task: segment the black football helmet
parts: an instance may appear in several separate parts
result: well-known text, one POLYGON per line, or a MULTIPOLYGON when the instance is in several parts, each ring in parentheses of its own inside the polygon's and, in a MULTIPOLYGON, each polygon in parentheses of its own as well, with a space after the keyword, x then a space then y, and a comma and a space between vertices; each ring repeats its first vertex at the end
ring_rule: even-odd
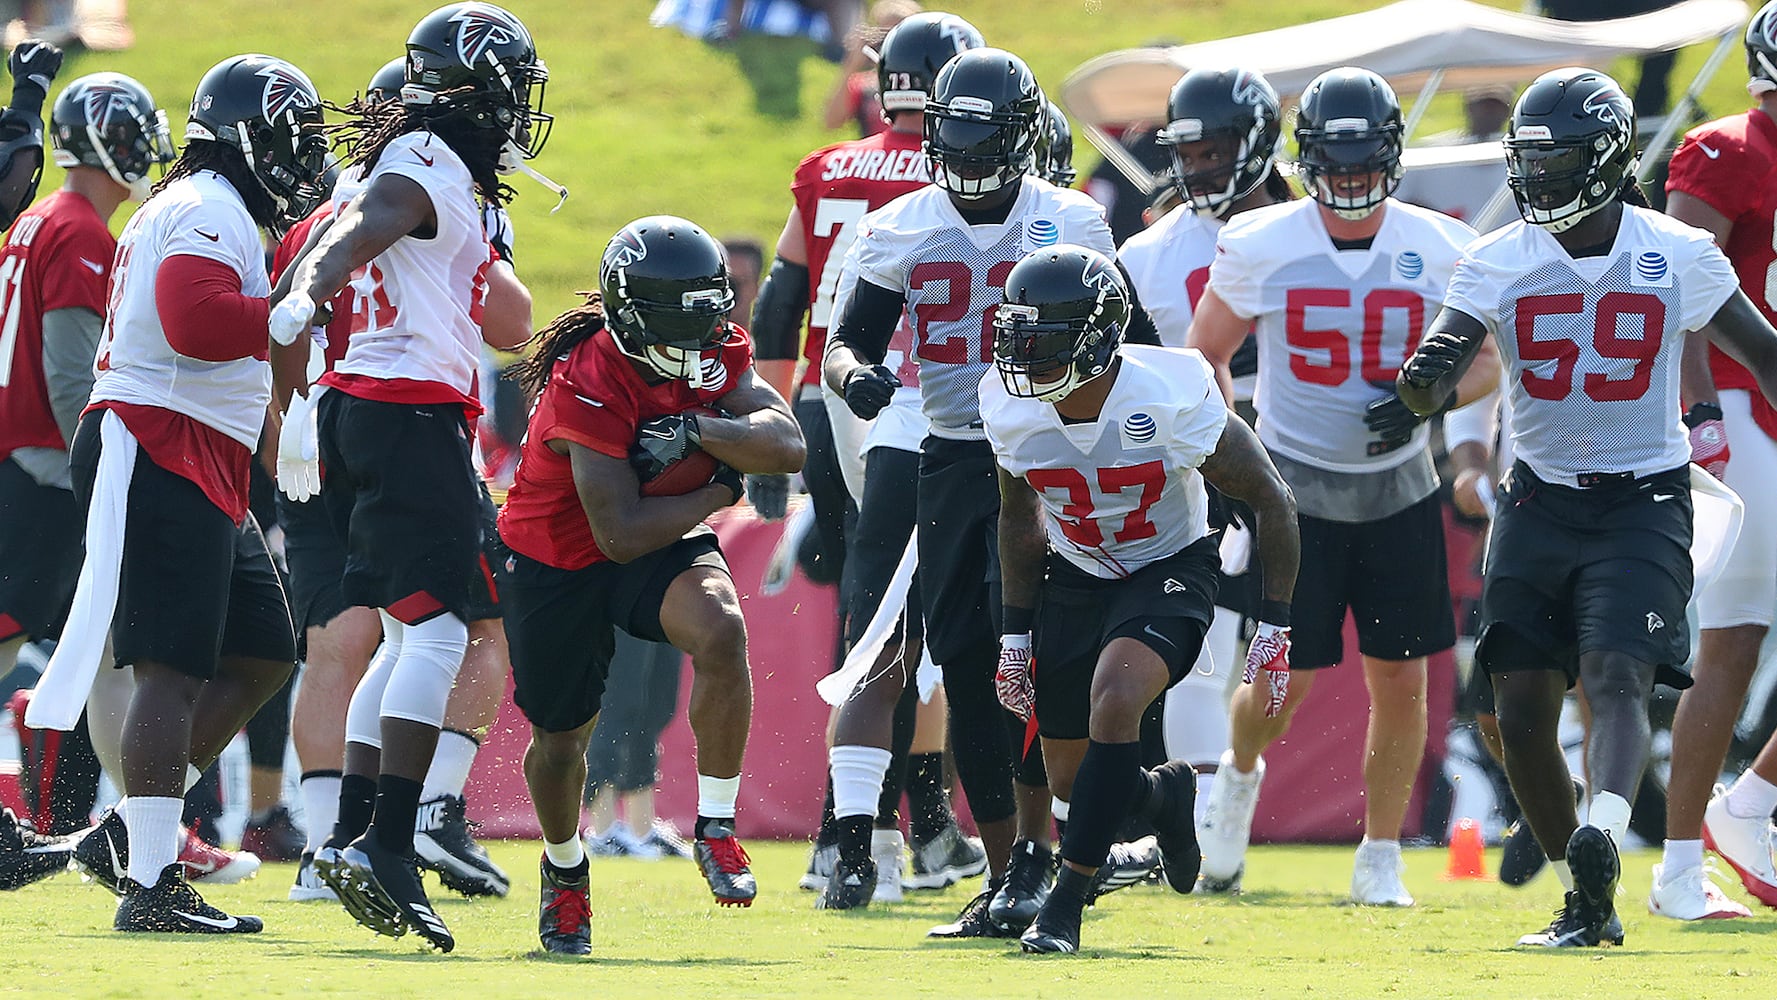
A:
POLYGON ((501 151, 501 171, 515 171, 519 162, 538 156, 547 141, 553 118, 542 110, 548 73, 524 24, 515 15, 489 2, 461 2, 441 7, 424 17, 408 36, 405 82, 400 94, 406 106, 422 109, 431 121, 455 121, 475 132, 486 132, 501 151))
POLYGON ((401 101, 401 92, 404 85, 407 60, 402 56, 388 62, 372 76, 366 86, 365 99, 367 103, 379 103, 392 100, 401 101))
POLYGON ((1757 11, 1748 23, 1744 38, 1749 79, 1748 89, 1756 96, 1777 89, 1777 0, 1770 0, 1757 11))
POLYGON ((1073 164, 1074 143, 1071 126, 1061 109, 1052 101, 1045 100, 1045 116, 1039 126, 1033 172, 1039 177, 1059 187, 1071 188, 1078 177, 1073 164))
POLYGON ((958 15, 939 12, 924 12, 911 15, 889 30, 881 45, 877 67, 879 94, 885 116, 897 111, 923 111, 939 70, 952 58, 963 51, 982 47, 986 44, 977 29, 958 15))
POLYGON ((982 199, 1016 182, 1030 170, 1046 102, 1033 74, 1019 57, 1002 49, 978 48, 957 55, 939 71, 924 117, 925 151, 931 161, 933 182, 964 201, 982 199))
POLYGON ((1615 80, 1599 71, 1582 68, 1565 68, 1548 72, 1531 83, 1515 103, 1504 140, 1508 182, 1522 218, 1555 233, 1563 232, 1614 200, 1632 179, 1636 161, 1634 104, 1615 80))
POLYGON ((1301 97, 1295 128, 1299 170, 1310 196, 1342 217, 1355 220, 1372 214, 1397 187, 1403 173, 1401 158, 1403 140, 1402 114, 1398 99, 1389 84, 1374 72, 1354 67, 1343 67, 1325 72, 1310 83, 1301 97), (1380 178, 1357 194, 1342 193, 1341 188, 1352 179, 1380 178))
POLYGON ((1108 371, 1122 342, 1130 304, 1129 291, 1116 265, 1102 253, 1082 246, 1064 244, 1035 251, 1016 264, 1005 279, 1002 302, 994 313, 994 362, 1007 391, 1014 396, 1055 402, 1108 371))
POLYGON ((165 112, 157 107, 147 89, 133 78, 116 73, 102 72, 81 77, 68 84, 55 101, 50 120, 54 163, 64 168, 86 166, 104 170, 115 182, 129 189, 131 200, 143 201, 151 191, 150 169, 172 162, 176 157, 165 112))
POLYGON ((1171 178, 1180 198, 1201 216, 1225 219, 1234 204, 1265 183, 1273 171, 1282 124, 1280 105, 1274 89, 1260 73, 1237 69, 1195 69, 1186 73, 1174 86, 1168 100, 1169 124, 1159 132, 1155 141, 1170 148, 1171 178), (1197 142, 1215 142, 1201 160, 1193 155, 1192 170, 1187 168, 1176 147, 1197 142))
POLYGON ((620 350, 662 377, 687 381, 694 388, 702 388, 707 378, 701 354, 721 344, 728 334, 727 315, 734 305, 725 252, 720 242, 689 220, 663 215, 641 218, 621 228, 605 248, 600 265, 600 286, 608 325, 620 350))
POLYGON ((290 62, 263 54, 235 56, 216 65, 201 79, 193 98, 184 138, 217 142, 238 149, 285 220, 300 219, 309 213, 323 196, 319 182, 325 168, 328 147, 320 96, 308 77, 290 62))

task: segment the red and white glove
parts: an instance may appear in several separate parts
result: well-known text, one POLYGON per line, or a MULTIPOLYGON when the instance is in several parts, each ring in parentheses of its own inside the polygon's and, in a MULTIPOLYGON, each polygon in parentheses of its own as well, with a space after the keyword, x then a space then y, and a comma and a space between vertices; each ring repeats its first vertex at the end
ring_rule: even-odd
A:
POLYGON ((1250 684, 1263 680, 1267 696, 1265 717, 1275 717, 1281 713, 1287 696, 1289 683, 1289 669, 1290 629, 1261 621, 1248 650, 1244 678, 1244 682, 1250 684))
POLYGON ((1031 674, 1031 633, 1001 635, 1000 640, 1000 655, 995 677, 996 696, 1003 707, 1028 723, 1034 712, 1034 686, 1031 674))
POLYGON ((1689 428, 1688 434, 1692 461, 1718 480, 1723 480, 1730 457, 1730 449, 1724 422, 1720 419, 1706 419, 1689 428))

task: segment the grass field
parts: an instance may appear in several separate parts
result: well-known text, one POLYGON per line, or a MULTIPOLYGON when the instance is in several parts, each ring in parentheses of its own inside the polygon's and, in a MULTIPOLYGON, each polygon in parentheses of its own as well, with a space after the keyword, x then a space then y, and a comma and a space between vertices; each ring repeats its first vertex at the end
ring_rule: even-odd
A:
POLYGON ((906 903, 850 914, 820 913, 794 884, 807 855, 800 844, 755 844, 752 851, 763 894, 751 910, 718 910, 689 862, 595 861, 593 868, 593 960, 549 960, 536 957, 536 844, 491 844, 495 856, 515 877, 514 895, 503 902, 433 898, 459 940, 452 956, 429 954, 412 938, 376 938, 331 904, 286 903, 291 866, 270 866, 253 882, 207 890, 207 898, 232 911, 259 913, 268 929, 258 937, 191 940, 166 936, 126 937, 109 930, 112 897, 71 875, 0 897, 0 941, 12 952, 0 992, 40 996, 145 998, 348 996, 475 998, 599 996, 886 998, 908 996, 1088 998, 1371 997, 1556 1000, 1770 996, 1777 965, 1770 943, 1777 916, 1763 910, 1754 918, 1686 927, 1644 914, 1651 851, 1630 855, 1619 905, 1629 934, 1625 948, 1551 953, 1510 949, 1518 935, 1545 925, 1559 888, 1549 875, 1522 891, 1487 883, 1441 882, 1442 851, 1410 851, 1407 884, 1420 901, 1412 912, 1360 909, 1343 904, 1350 874, 1348 848, 1256 848, 1249 865, 1249 893, 1237 898, 1181 898, 1158 886, 1127 889, 1088 913, 1081 955, 1025 957, 1012 942, 927 942, 925 928, 949 920, 974 889, 912 894, 906 903))

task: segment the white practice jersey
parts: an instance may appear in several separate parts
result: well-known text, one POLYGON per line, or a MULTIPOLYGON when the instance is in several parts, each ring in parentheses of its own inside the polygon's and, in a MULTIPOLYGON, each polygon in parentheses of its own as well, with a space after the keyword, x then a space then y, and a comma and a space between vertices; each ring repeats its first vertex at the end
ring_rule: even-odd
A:
MULTIPOLYGON (((1002 299, 1003 282, 1014 265, 1031 251, 1059 243, 1081 244, 1112 256, 1114 243, 1101 206, 1081 192, 1060 188, 1027 176, 1009 215, 1002 224, 971 226, 960 217, 945 191, 932 185, 903 196, 864 216, 848 255, 845 274, 903 294, 913 326, 913 349, 919 368, 923 407, 935 436, 978 441, 983 437, 976 388, 992 365, 992 314, 1002 299)), ((850 299, 850 287, 840 294, 850 299)))
MULTIPOLYGON (((888 447, 915 452, 920 450, 921 443, 930 430, 930 423, 923 412, 918 359, 913 354, 913 330, 910 316, 904 312, 894 332, 882 363, 900 379, 901 386, 895 390, 891 402, 870 423, 856 460, 861 464, 869 451, 877 447, 888 447)), ((833 316, 842 315, 856 286, 857 258, 847 254, 843 261, 833 306, 833 316)), ((823 382, 822 389, 825 394, 833 393, 823 382)))
POLYGON ((1239 317, 1255 319, 1259 354, 1255 398, 1258 434, 1267 448, 1306 465, 1333 472, 1368 473, 1397 467, 1423 453, 1430 431, 1421 425, 1407 445, 1386 450, 1364 423, 1365 407, 1392 390, 1397 371, 1417 345, 1426 324, 1437 312, 1461 249, 1476 235, 1468 226, 1447 216, 1392 200, 1369 249, 1338 250, 1330 239, 1315 201, 1304 199, 1242 213, 1222 229, 1208 285, 1239 317))
POLYGON ((1221 219, 1201 217, 1187 206, 1178 206, 1148 228, 1127 239, 1117 253, 1135 287, 1136 294, 1152 320, 1163 345, 1182 348, 1197 304, 1207 286, 1218 237, 1225 223, 1221 219))
POLYGON ((156 407, 186 415, 230 437, 250 450, 256 447, 270 397, 271 375, 269 363, 256 357, 213 363, 180 354, 167 342, 156 303, 157 276, 162 261, 183 254, 220 261, 240 275, 242 295, 265 298, 270 292, 261 233, 235 189, 216 174, 206 171, 175 181, 136 211, 122 232, 114 260, 104 332, 96 356, 92 401, 108 400, 156 407))
POLYGON ((1709 233, 1650 210, 1626 206, 1609 254, 1573 260, 1550 233, 1532 225, 1516 222, 1470 244, 1451 282, 1446 304, 1481 321, 1495 336, 1504 361, 1514 453, 1545 481, 1575 486, 1588 473, 1630 473, 1638 477, 1680 467, 1691 459, 1687 433, 1680 421, 1679 379, 1684 334, 1706 324, 1739 287, 1734 270, 1709 233))
POLYGON ((348 350, 335 369, 338 373, 375 379, 441 383, 472 401, 481 345, 480 313, 486 290, 485 272, 495 255, 485 235, 471 175, 459 156, 432 133, 417 130, 391 140, 363 185, 365 190, 383 175, 401 175, 422 186, 432 202, 438 230, 429 240, 406 235, 352 275, 353 322, 348 350))
POLYGON ((1051 546, 1076 567, 1103 579, 1121 578, 1178 552, 1207 534, 1207 499, 1202 477, 1196 470, 1215 450, 1229 414, 1208 363, 1194 350, 1128 345, 1122 347, 1122 364, 1097 422, 1064 424, 1052 403, 1009 395, 997 373, 980 380, 980 413, 999 465, 1027 482, 1040 498, 1051 546))

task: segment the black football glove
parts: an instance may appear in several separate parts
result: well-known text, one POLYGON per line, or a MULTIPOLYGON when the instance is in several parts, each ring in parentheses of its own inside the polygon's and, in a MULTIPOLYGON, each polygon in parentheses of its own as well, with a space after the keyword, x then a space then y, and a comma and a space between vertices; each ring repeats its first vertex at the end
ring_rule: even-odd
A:
POLYGON ((892 400, 894 393, 902 384, 898 377, 887 367, 879 365, 860 365, 847 373, 842 383, 843 395, 848 406, 860 419, 873 420, 892 400))
POLYGON ((1431 388, 1436 382, 1453 372, 1469 348, 1468 342, 1463 338, 1447 331, 1437 331, 1425 336, 1401 369, 1400 378, 1409 385, 1421 389, 1431 388))
POLYGON ((20 43, 11 54, 8 66, 14 81, 12 106, 23 112, 39 115, 50 86, 62 65, 63 53, 59 48, 41 40, 29 39, 20 43))
POLYGON ((724 486, 730 489, 733 494, 733 499, 726 506, 731 506, 741 500, 747 494, 743 485, 743 476, 739 471, 724 463, 718 461, 716 471, 711 480, 712 484, 724 486))
POLYGON ((1382 454, 1396 449, 1407 443, 1420 425, 1430 418, 1449 409, 1455 398, 1454 394, 1432 414, 1422 416, 1413 412, 1401 399, 1389 383, 1371 383, 1374 387, 1385 390, 1387 394, 1371 402, 1366 408, 1364 419, 1367 429, 1378 436, 1380 440, 1369 444, 1368 453, 1372 455, 1382 454))
POLYGON ((658 476, 668 466, 683 459, 700 447, 701 435, 697 416, 693 412, 658 417, 640 425, 638 440, 631 450, 630 462, 641 482, 647 482, 658 476))
POLYGON ((763 521, 772 522, 781 520, 786 516, 790 479, 789 475, 769 474, 765 475, 748 475, 745 479, 745 491, 754 510, 763 521))

